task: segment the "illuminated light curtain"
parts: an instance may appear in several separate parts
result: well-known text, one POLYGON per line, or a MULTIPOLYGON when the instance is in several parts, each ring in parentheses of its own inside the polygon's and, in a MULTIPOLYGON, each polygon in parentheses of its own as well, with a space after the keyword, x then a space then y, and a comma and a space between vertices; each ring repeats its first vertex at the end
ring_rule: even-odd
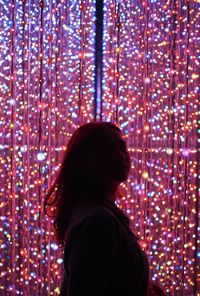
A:
POLYGON ((197 156, 198 138, 197 128, 198 124, 199 74, 199 63, 200 53, 199 46, 200 6, 199 1, 123 1, 105 0, 104 9, 103 80, 103 120, 113 121, 121 127, 127 141, 132 165, 130 177, 124 185, 125 193, 123 198, 116 202, 130 218, 132 228, 139 237, 141 245, 148 255, 151 268, 151 278, 159 284, 171 295, 196 295, 200 288, 197 279, 199 271, 198 262, 200 255, 198 248, 198 212, 199 206, 197 181, 198 175, 198 160, 197 156))
POLYGON ((1 229, 0 233, 1 265, 0 295, 58 295, 62 279, 63 269, 62 262, 63 254, 51 237, 52 232, 51 222, 44 214, 42 208, 44 195, 51 184, 58 169, 69 138, 79 124, 93 119, 94 95, 94 40, 95 6, 92 0, 76 1, 58 0, 40 1, 14 1, 0 0, 0 20, 1 24, 0 41, 0 126, 0 154, 1 168, 0 209, 1 229))
MULTIPOLYGON (((97 117, 118 124, 125 135, 132 161, 132 169, 128 181, 124 183, 125 193, 123 199, 116 202, 130 218, 132 228, 138 235, 142 246, 148 254, 151 268, 151 277, 165 288, 172 295, 196 295, 199 288, 197 281, 198 268, 197 263, 200 254, 197 250, 198 243, 197 236, 198 227, 197 146, 198 139, 197 128, 199 82, 199 1, 111 1, 105 0, 104 4, 103 67, 103 93, 102 102, 98 102, 97 117)), ((49 219, 44 216, 42 210, 43 198, 54 178, 58 169, 67 143, 73 131, 81 124, 92 120, 94 112, 95 62, 94 29, 95 19, 95 4, 93 0, 71 1, 67 0, 31 1, 0 0, 0 20, 2 29, 0 33, 0 159, 1 163, 0 214, 1 279, 0 284, 0 295, 58 295, 63 273, 63 254, 51 237, 52 228, 49 219)))

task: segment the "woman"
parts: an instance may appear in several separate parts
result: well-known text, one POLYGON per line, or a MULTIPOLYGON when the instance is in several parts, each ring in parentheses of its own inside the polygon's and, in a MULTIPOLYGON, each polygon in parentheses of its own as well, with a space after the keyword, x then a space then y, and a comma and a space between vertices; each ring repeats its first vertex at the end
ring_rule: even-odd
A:
POLYGON ((107 296, 131 296, 139 296, 148 295, 149 277, 149 269, 147 257, 139 245, 136 237, 129 227, 129 219, 115 204, 116 198, 119 194, 120 183, 127 180, 131 168, 129 154, 120 129, 114 124, 107 122, 91 122, 81 126, 75 131, 70 140, 57 178, 45 198, 44 207, 51 208, 51 216, 45 208, 45 213, 54 218, 54 227, 56 231, 57 241, 60 246, 64 246, 64 267, 65 271, 61 289, 60 296, 107 296))

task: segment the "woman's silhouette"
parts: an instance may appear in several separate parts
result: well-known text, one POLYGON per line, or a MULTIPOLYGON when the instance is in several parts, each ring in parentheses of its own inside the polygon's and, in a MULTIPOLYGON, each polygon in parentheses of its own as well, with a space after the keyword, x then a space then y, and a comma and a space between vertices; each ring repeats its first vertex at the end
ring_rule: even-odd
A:
POLYGON ((45 197, 44 206, 45 213, 54 218, 54 226, 58 244, 64 247, 64 267, 65 271, 60 294, 70 296, 137 296, 148 295, 149 271, 148 260, 138 243, 136 237, 129 227, 129 219, 115 204, 115 199, 119 195, 120 183, 127 180, 130 170, 130 159, 125 140, 119 128, 111 122, 90 122, 79 127, 74 133, 69 141, 59 173, 54 183, 45 197))

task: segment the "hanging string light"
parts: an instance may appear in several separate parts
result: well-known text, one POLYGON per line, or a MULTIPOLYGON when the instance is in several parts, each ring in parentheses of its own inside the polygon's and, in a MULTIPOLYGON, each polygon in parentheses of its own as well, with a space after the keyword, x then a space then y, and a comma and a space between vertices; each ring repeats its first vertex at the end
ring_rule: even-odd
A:
POLYGON ((149 257, 152 279, 162 286, 171 295, 196 295, 198 288, 197 280, 198 240, 198 204, 197 171, 198 167, 197 154, 198 137, 197 130, 199 79, 199 53, 198 40, 200 7, 198 1, 168 1, 162 2, 156 1, 128 1, 106 0, 104 4, 105 9, 104 26, 104 71, 103 116, 105 120, 112 120, 120 126, 126 138, 132 161, 131 175, 124 186, 126 194, 116 202, 129 217, 131 221, 132 228, 140 238, 141 245, 149 257))
POLYGON ((0 1, 1 10, 0 15, 2 29, 0 35, 0 61, 1 65, 0 76, 0 118, 1 130, 0 137, 1 189, 0 215, 1 223, 0 241, 3 270, 1 274, 0 294, 13 295, 21 294, 26 295, 58 295, 63 273, 63 253, 52 239, 53 234, 51 222, 42 211, 43 198, 53 179, 59 167, 68 139, 79 124, 93 119, 94 83, 94 40, 95 6, 92 0, 78 1, 12 1, 0 1))
MULTIPOLYGON (((102 120, 115 122, 123 131, 132 161, 131 174, 124 186, 124 196, 116 202, 130 218, 132 228, 140 238, 141 245, 149 257, 152 279, 160 284, 170 295, 195 295, 199 288, 197 281, 199 252, 198 251, 198 211, 199 207, 197 182, 198 174, 197 146, 199 142, 197 129, 199 81, 199 1, 166 1, 162 3, 156 0, 132 1, 104 0, 103 63, 103 91, 101 116, 102 120)), ((0 80, 0 161, 1 165, 0 214, 1 224, 0 241, 3 271, 1 275, 0 294, 53 295, 59 294, 63 273, 63 253, 52 239, 51 221, 42 214, 43 198, 61 164, 62 157, 71 134, 80 124, 93 120, 95 58, 95 3, 91 0, 68 1, 64 0, 34 1, 16 1, 0 0, 1 11, 0 16, 2 28, 0 35, 0 80)))

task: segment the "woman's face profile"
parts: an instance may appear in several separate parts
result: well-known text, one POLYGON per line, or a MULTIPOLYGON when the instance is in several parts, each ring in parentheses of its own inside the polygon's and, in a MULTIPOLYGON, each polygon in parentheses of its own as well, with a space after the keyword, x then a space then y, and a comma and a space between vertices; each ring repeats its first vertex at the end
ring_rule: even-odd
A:
POLYGON ((111 130, 107 132, 105 136, 104 135, 96 139, 90 148, 89 157, 87 167, 88 171, 91 175, 96 177, 101 180, 109 180, 122 182, 126 180, 128 177, 130 169, 130 157, 127 148, 125 140, 124 140, 120 131, 111 130))

